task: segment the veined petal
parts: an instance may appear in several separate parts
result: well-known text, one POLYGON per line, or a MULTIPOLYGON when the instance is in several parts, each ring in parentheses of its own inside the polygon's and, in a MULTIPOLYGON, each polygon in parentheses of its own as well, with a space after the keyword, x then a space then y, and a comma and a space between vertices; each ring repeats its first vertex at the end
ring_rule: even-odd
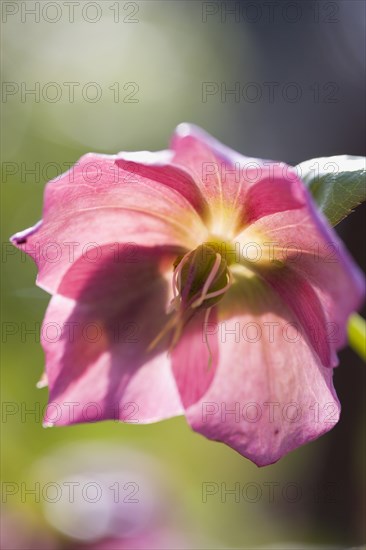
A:
POLYGON ((184 407, 188 407, 199 400, 207 391, 214 378, 216 372, 218 361, 218 345, 217 336, 211 328, 216 326, 216 309, 214 307, 206 319, 206 311, 199 313, 187 324, 179 341, 172 352, 172 367, 174 376, 184 407))
POLYGON ((267 183, 278 179, 276 172, 283 171, 285 164, 255 158, 245 157, 222 144, 217 140, 196 126, 188 124, 181 124, 177 129, 172 139, 171 146, 174 153, 172 161, 178 165, 190 170, 193 178, 199 182, 204 193, 208 198, 212 213, 211 228, 212 233, 232 238, 245 224, 254 221, 264 213, 297 207, 297 202, 293 200, 289 192, 284 194, 285 186, 268 188, 267 183), (256 196, 252 200, 250 188, 257 184, 256 196), (262 201, 263 196, 266 200, 262 201))
POLYGON ((285 164, 277 165, 263 166, 259 172, 252 171, 251 175, 248 174, 249 180, 243 190, 247 192, 241 198, 243 202, 242 207, 242 214, 241 225, 249 225, 262 218, 271 214, 291 210, 295 210, 304 207, 307 203, 301 188, 299 188, 298 181, 293 181, 285 175, 285 168, 289 168, 285 164))
POLYGON ((214 152, 206 142, 195 135, 190 133, 183 134, 179 131, 180 125, 172 138, 171 147, 173 151, 173 155, 172 162, 182 169, 188 171, 201 190, 202 194, 206 197, 210 207, 211 213, 211 224, 217 216, 221 219, 225 215, 226 199, 225 191, 222 184, 221 171, 221 162, 214 152))
POLYGON ((162 157, 161 152, 142 152, 140 153, 119 153, 116 163, 118 167, 131 174, 131 180, 137 184, 142 181, 149 180, 160 183, 177 192, 188 201, 189 207, 193 207, 201 217, 205 218, 208 208, 207 202, 195 181, 185 170, 170 163, 173 156, 173 152, 162 157))
POLYGON ((52 293, 56 291, 66 271, 75 260, 86 254, 92 262, 100 253, 100 248, 107 244, 115 248, 127 243, 147 246, 166 245, 181 246, 189 249, 197 245, 196 239, 204 238, 206 230, 201 219, 193 207, 188 206, 187 199, 172 189, 153 180, 140 180, 136 185, 131 178, 131 173, 123 170, 115 164, 116 157, 112 156, 90 154, 82 157, 76 166, 62 176, 48 183, 46 187, 43 221, 34 227, 13 236, 12 243, 31 255, 36 262, 39 270, 37 282, 44 289, 52 293))
POLYGON ((340 408, 332 383, 333 370, 324 368, 309 344, 306 334, 297 328, 296 321, 290 310, 285 307, 274 293, 257 280, 236 286, 236 293, 225 298, 220 309, 221 315, 217 330, 219 353, 218 364, 214 380, 200 400, 186 408, 186 417, 194 430, 213 440, 224 442, 260 466, 271 464, 293 449, 318 437, 331 429, 338 420, 340 408))
POLYGON ((180 142, 188 137, 191 137, 205 145, 206 147, 210 148, 219 159, 227 163, 229 166, 238 163, 242 166, 244 166, 249 162, 254 162, 259 165, 270 162, 262 159, 251 157, 247 157, 225 145, 201 128, 191 123, 180 123, 175 131, 171 141, 171 149, 177 152, 180 148, 181 144, 180 142))
POLYGON ((180 414, 182 409, 170 367, 170 362, 167 352, 167 341, 163 339, 153 350, 147 350, 150 344, 169 319, 165 309, 168 297, 167 283, 164 277, 165 271, 170 268, 175 255, 161 246, 160 248, 139 248, 138 262, 129 262, 127 254, 117 259, 111 254, 104 256, 104 261, 91 267, 83 257, 75 262, 64 277, 58 293, 52 297, 42 328, 42 342, 46 357, 46 370, 50 392, 49 403, 45 417, 45 423, 59 425, 107 419, 115 419, 138 423, 152 422, 180 414))
POLYGON ((307 282, 306 278, 301 276, 295 271, 287 267, 281 269, 270 270, 261 273, 266 281, 279 295, 282 299, 292 310, 296 316, 323 365, 326 367, 335 367, 338 363, 338 359, 336 353, 334 344, 336 341, 333 335, 332 325, 328 322, 324 310, 317 294, 311 285, 307 282))
MULTIPOLYGON (((281 211, 266 212, 239 235, 237 239, 242 249, 247 241, 252 240, 245 235, 257 235, 261 254, 251 264, 252 269, 258 274, 262 275, 282 297, 302 322, 311 318, 309 304, 317 312, 318 320, 323 319, 324 331, 331 331, 332 337, 329 342, 331 348, 338 349, 346 343, 346 326, 349 315, 359 308, 364 298, 365 286, 363 275, 351 258, 336 233, 328 224, 314 206, 307 190, 301 181, 293 173, 288 184, 294 199, 299 201, 300 206, 281 211)), ((308 328, 308 334, 314 330, 321 339, 321 331, 317 331, 315 317, 308 328)), ((322 341, 317 343, 313 340, 315 348, 324 361, 325 357, 319 348, 319 344, 324 349, 322 341)), ((325 364, 334 364, 334 355, 332 351, 325 364)))

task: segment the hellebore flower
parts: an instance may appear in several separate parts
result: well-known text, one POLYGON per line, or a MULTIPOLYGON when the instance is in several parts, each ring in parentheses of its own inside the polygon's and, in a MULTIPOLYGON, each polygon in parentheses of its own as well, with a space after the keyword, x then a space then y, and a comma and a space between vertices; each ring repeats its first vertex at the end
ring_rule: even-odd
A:
POLYGON ((295 169, 284 164, 244 157, 224 146, 198 128, 185 124, 178 126, 169 150, 159 152, 121 153, 115 156, 87 154, 68 172, 46 185, 43 220, 34 227, 12 237, 13 243, 33 257, 38 267, 37 285, 53 295, 42 328, 42 342, 46 356, 46 374, 42 382, 48 381, 50 396, 45 422, 47 426, 116 418, 123 421, 149 423, 184 413, 192 429, 211 439, 224 442, 260 466, 272 463, 289 451, 327 432, 338 421, 340 406, 332 382, 333 369, 337 364, 336 350, 346 343, 346 323, 350 314, 359 307, 364 291, 364 280, 331 227, 317 209, 295 169))

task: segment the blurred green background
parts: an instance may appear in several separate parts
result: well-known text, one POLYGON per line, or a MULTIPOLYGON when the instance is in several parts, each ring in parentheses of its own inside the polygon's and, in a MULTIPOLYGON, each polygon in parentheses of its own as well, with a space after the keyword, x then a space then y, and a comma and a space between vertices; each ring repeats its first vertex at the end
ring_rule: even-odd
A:
MULTIPOLYGON (((101 453, 113 443, 128 458, 133 449, 156 462, 164 474, 163 490, 156 489, 156 501, 165 500, 175 517, 163 516, 177 534, 177 547, 209 548, 302 547, 306 545, 355 546, 364 543, 365 479, 364 365, 349 349, 341 352, 341 364, 335 374, 335 385, 343 407, 342 419, 331 433, 282 459, 278 464, 260 469, 227 447, 208 441, 189 430, 183 417, 148 426, 123 425, 112 422, 48 429, 42 428, 41 414, 47 399, 47 389, 35 389, 43 368, 43 354, 37 333, 50 297, 34 285, 36 267, 7 243, 10 235, 35 223, 41 216, 44 184, 87 152, 113 153, 123 150, 164 149, 175 126, 184 120, 198 124, 225 143, 250 156, 282 160, 293 164, 309 158, 338 154, 364 155, 365 137, 365 3, 356 1, 324 2, 272 2, 232 2, 166 1, 108 2, 2 2, 2 212, 1 223, 2 247, 2 481, 8 484, 2 499, 4 548, 74 548, 75 542, 48 520, 53 508, 31 495, 25 496, 20 484, 30 488, 36 481, 51 482, 72 471, 72 447, 63 467, 53 461, 66 445, 95 444, 101 453), (223 503, 219 493, 202 501, 202 486, 207 482, 234 488, 234 484, 256 484, 237 503, 232 495, 223 503), (238 86, 242 95, 220 93, 238 86), (202 95, 207 82, 211 84, 212 95, 202 95), (269 498, 269 483, 276 487, 273 499, 269 498)), ((360 236, 365 228, 362 208, 337 228, 359 265, 366 267, 360 236)), ((145 462, 131 458, 128 465, 144 472, 145 462)))

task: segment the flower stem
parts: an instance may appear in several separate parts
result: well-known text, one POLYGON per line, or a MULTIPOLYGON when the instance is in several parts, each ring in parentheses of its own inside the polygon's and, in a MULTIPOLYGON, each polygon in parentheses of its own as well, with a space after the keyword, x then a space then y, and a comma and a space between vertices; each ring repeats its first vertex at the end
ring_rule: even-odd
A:
POLYGON ((366 362, 366 322, 361 316, 355 313, 350 316, 348 323, 348 332, 349 344, 352 349, 366 362))

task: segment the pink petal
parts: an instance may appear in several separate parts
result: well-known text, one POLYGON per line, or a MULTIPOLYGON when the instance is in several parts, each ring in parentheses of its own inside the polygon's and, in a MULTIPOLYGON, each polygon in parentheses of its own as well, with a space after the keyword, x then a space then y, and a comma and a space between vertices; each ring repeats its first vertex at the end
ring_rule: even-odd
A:
POLYGON ((14 235, 11 240, 20 248, 31 255, 37 263, 39 271, 37 281, 40 286, 51 293, 56 291, 65 273, 73 262, 83 256, 88 256, 90 263, 99 257, 101 247, 107 244, 115 251, 127 243, 141 244, 146 246, 165 245, 178 245, 190 249, 196 247, 196 239, 207 232, 194 207, 177 191, 155 181, 140 179, 137 184, 131 179, 131 173, 123 170, 115 164, 116 157, 103 155, 88 154, 82 157, 75 167, 59 178, 50 182, 46 188, 43 222, 28 230, 14 235))
POLYGON ((169 358, 166 352, 167 342, 163 342, 152 351, 148 351, 149 345, 164 326, 168 319, 165 309, 167 301, 167 283, 163 275, 176 257, 164 249, 139 248, 138 262, 126 262, 126 257, 118 260, 111 254, 102 262, 92 267, 83 259, 79 259, 69 270, 63 280, 58 293, 52 297, 42 328, 42 342, 46 357, 46 367, 50 396, 44 423, 61 425, 106 419, 115 419, 138 423, 152 422, 180 414, 182 410, 180 401, 171 372, 169 358))
POLYGON ((160 157, 159 153, 150 153, 147 160, 144 154, 133 153, 133 155, 124 153, 120 153, 116 161, 116 165, 125 171, 131 173, 131 177, 137 185, 142 180, 151 180, 166 186, 170 189, 174 190, 186 199, 195 209, 201 217, 205 217, 208 208, 207 203, 202 193, 193 179, 186 171, 171 164, 167 161, 163 164, 160 157))
MULTIPOLYGON (((315 336, 311 339, 324 364, 334 364, 335 360, 333 351, 326 357, 325 331, 329 334, 328 341, 333 350, 341 348, 347 341, 346 330, 347 320, 351 313, 359 308, 365 296, 365 281, 361 272, 353 261, 335 232, 324 219, 321 213, 316 209, 308 192, 302 182, 292 173, 288 186, 295 199, 302 197, 303 206, 282 211, 265 213, 250 226, 250 231, 262 236, 261 249, 270 261, 253 263, 252 267, 270 283, 293 310, 304 325, 308 325, 307 332, 309 336, 312 331, 315 336), (324 327, 322 332, 319 319, 324 327), (284 265, 287 270, 285 274, 284 265)), ((245 242, 245 230, 238 238, 241 243, 245 242)), ((254 185, 252 189, 254 197, 256 189, 254 185)))
POLYGON ((188 324, 185 328, 181 338, 172 352, 172 365, 174 377, 184 406, 188 407, 192 404, 198 401, 207 390, 214 379, 218 361, 218 345, 216 335, 212 335, 211 330, 216 323, 216 316, 215 309, 212 309, 206 326, 205 321, 205 311, 198 313, 188 324))
MULTIPOLYGON (((282 163, 246 158, 226 147, 197 127, 185 124, 178 127, 172 141, 173 161, 179 165, 186 166, 199 178, 211 205, 221 201, 228 213, 226 223, 230 228, 233 239, 238 241, 241 247, 253 240, 253 235, 259 235, 257 245, 263 248, 264 257, 270 254, 272 260, 277 260, 289 268, 288 276, 282 278, 283 272, 272 263, 252 265, 292 308, 312 342, 324 365, 336 365, 335 351, 347 342, 346 327, 348 316, 360 307, 365 295, 365 284, 363 276, 352 260, 334 231, 315 207, 305 186, 297 176, 295 169, 282 163), (234 237, 241 230, 241 235, 234 237)), ((220 218, 220 210, 212 207, 213 220, 220 218)))
POLYGON ((284 167, 287 165, 277 166, 272 165, 261 169, 260 173, 255 180, 253 173, 253 181, 246 184, 246 192, 242 199, 244 203, 242 224, 251 224, 263 217, 275 213, 302 208, 305 204, 304 195, 299 189, 297 182, 293 182, 284 176, 284 167))
POLYGON ((184 151, 185 147, 185 140, 188 138, 194 138, 195 141, 199 141, 212 151, 217 158, 229 165, 234 165, 237 163, 244 165, 250 162, 259 165, 271 162, 262 159, 245 156, 225 145, 201 128, 193 124, 187 123, 181 123, 176 129, 171 141, 171 149, 178 155, 180 151, 184 151))
POLYGON ((296 323, 296 319, 271 291, 265 289, 257 282, 242 288, 242 301, 238 290, 234 302, 228 303, 216 333, 219 343, 219 362, 213 382, 200 400, 186 409, 186 416, 193 429, 212 440, 224 442, 260 466, 271 464, 293 449, 318 437, 331 429, 338 420, 340 408, 332 383, 333 370, 324 368, 309 344, 306 335, 296 330, 291 323, 296 323))
POLYGON ((302 197, 286 178, 287 166, 283 163, 277 163, 260 159, 245 157, 223 145, 204 131, 192 125, 183 124, 178 127, 173 137, 171 146, 174 152, 173 162, 179 166, 189 170, 195 180, 199 182, 203 192, 207 197, 212 210, 213 226, 215 221, 223 212, 226 217, 225 226, 230 228, 233 236, 246 225, 265 215, 275 212, 302 207, 302 197))
POLYGON ((195 136, 190 134, 182 136, 176 133, 171 143, 174 154, 172 161, 182 169, 188 171, 193 179, 199 187, 202 193, 207 199, 209 204, 218 199, 223 199, 223 190, 221 178, 221 167, 220 160, 215 154, 208 144, 195 136))
POLYGON ((335 367, 338 363, 338 359, 335 351, 334 344, 329 329, 323 307, 315 290, 307 281, 305 277, 301 277, 297 272, 288 268, 266 272, 264 278, 279 295, 286 304, 292 309, 305 332, 313 348, 318 355, 322 363, 326 367, 335 367))

